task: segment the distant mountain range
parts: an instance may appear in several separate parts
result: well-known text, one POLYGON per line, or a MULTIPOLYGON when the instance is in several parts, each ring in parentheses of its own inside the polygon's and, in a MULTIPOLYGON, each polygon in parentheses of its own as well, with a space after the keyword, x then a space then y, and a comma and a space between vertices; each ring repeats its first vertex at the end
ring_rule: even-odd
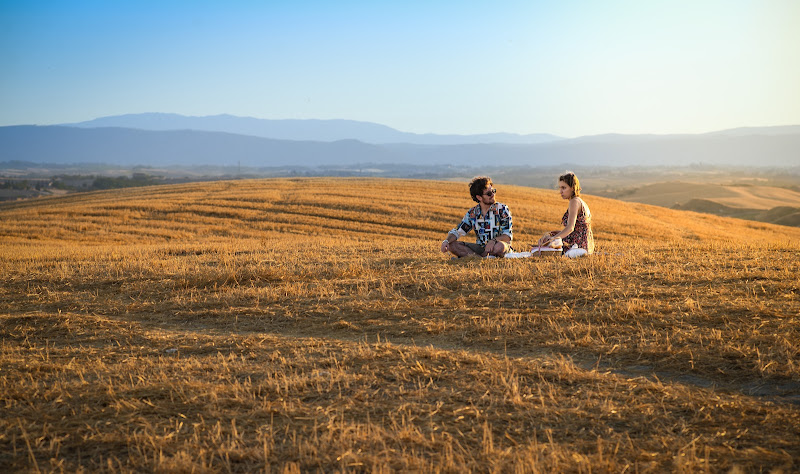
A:
POLYGON ((381 164, 443 165, 479 167, 488 165, 541 166, 682 166, 691 164, 800 167, 800 126, 744 128, 694 135, 601 135, 567 139, 545 134, 522 135, 506 134, 471 135, 422 135, 400 132, 378 124, 341 120, 264 120, 229 116, 191 117, 169 114, 140 114, 104 118, 82 123, 56 126, 0 126, 0 161, 23 161, 37 163, 101 163, 130 166, 187 166, 196 165, 270 167, 284 166, 297 167, 333 166, 370 163, 381 164))
POLYGON ((85 122, 61 125, 85 128, 118 127, 157 131, 180 130, 213 131, 284 140, 331 142, 350 139, 373 144, 410 143, 414 144, 435 145, 490 143, 509 143, 528 144, 548 142, 561 139, 557 136, 548 134, 533 134, 523 135, 507 133, 464 135, 417 134, 398 131, 387 126, 368 122, 345 120, 288 119, 280 120, 261 119, 223 115, 197 117, 160 113, 144 113, 105 117, 85 122))
POLYGON ((335 163, 352 163, 371 161, 378 163, 401 162, 402 158, 379 146, 352 140, 329 142, 278 140, 228 133, 186 130, 168 131, 153 131, 125 128, 82 128, 59 126, 13 126, 0 128, 0 161, 23 161, 61 164, 72 163, 103 163, 130 166, 140 165, 149 166, 178 166, 201 165, 262 167, 279 166, 317 166, 335 163))

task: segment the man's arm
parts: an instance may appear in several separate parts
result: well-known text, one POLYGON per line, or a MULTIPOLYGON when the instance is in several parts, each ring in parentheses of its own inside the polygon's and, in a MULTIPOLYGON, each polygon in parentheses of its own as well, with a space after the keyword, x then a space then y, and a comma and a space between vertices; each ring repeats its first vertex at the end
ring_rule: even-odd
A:
POLYGON ((469 212, 467 212, 459 225, 455 228, 451 230, 448 234, 446 238, 441 245, 441 251, 445 253, 449 251, 451 243, 457 240, 461 237, 466 235, 471 229, 472 231, 473 226, 469 218, 469 212))
POLYGON ((441 245, 441 250, 443 253, 447 253, 449 251, 449 247, 451 243, 458 239, 458 236, 451 231, 443 241, 441 245))
POLYGON ((505 242, 510 243, 513 239, 513 232, 512 217, 510 209, 504 204, 500 211, 500 235, 497 237, 505 242))

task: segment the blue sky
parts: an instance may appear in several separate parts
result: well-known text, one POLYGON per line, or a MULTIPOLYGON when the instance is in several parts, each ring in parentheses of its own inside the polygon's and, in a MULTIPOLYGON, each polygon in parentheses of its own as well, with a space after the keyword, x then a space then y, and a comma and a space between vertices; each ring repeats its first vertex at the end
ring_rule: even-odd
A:
POLYGON ((197 116, 227 114, 272 119, 294 118, 347 119, 380 123, 404 131, 420 133, 551 133, 567 137, 605 133, 700 133, 734 127, 800 124, 800 0, 594 1, 407 1, 401 2, 333 1, 96 1, 0 0, 0 125, 67 123, 126 113, 161 112, 197 116))

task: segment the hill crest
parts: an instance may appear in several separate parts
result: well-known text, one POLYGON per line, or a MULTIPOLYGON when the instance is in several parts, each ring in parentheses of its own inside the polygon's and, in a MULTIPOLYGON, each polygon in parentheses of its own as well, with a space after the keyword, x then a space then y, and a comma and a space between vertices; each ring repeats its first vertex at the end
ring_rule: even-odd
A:
MULTIPOLYGON (((143 243, 148 240, 161 241, 176 239, 191 240, 212 234, 220 238, 233 237, 261 239, 273 236, 300 235, 339 236, 361 240, 400 239, 419 239, 429 253, 446 233, 457 225, 466 210, 473 205, 463 183, 393 179, 355 178, 318 178, 284 179, 267 179, 193 183, 104 191, 0 204, 0 213, 6 222, 16 222, 14 231, 5 235, 4 240, 52 239, 85 243, 107 241, 143 243), (420 200, 419 189, 425 189, 424 199, 420 200)), ((663 247, 734 242, 744 243, 800 241, 800 229, 687 212, 593 196, 585 196, 595 218, 595 235, 600 250, 610 251, 630 245, 663 247)), ((508 204, 513 212, 516 245, 522 248, 533 244, 540 234, 558 227, 566 204, 553 191, 499 184, 498 201, 508 204)))

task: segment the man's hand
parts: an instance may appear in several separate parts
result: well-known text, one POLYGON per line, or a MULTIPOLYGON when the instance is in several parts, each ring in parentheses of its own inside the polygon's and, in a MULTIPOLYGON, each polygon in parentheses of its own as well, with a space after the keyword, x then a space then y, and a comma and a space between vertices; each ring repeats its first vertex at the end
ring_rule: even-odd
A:
POLYGON ((504 255, 506 247, 505 248, 506 243, 497 239, 492 239, 488 241, 484 249, 483 258, 489 255, 500 256, 504 255))
POLYGON ((450 243, 448 239, 446 239, 442 242, 441 246, 441 250, 444 254, 445 253, 449 252, 449 245, 450 243))

